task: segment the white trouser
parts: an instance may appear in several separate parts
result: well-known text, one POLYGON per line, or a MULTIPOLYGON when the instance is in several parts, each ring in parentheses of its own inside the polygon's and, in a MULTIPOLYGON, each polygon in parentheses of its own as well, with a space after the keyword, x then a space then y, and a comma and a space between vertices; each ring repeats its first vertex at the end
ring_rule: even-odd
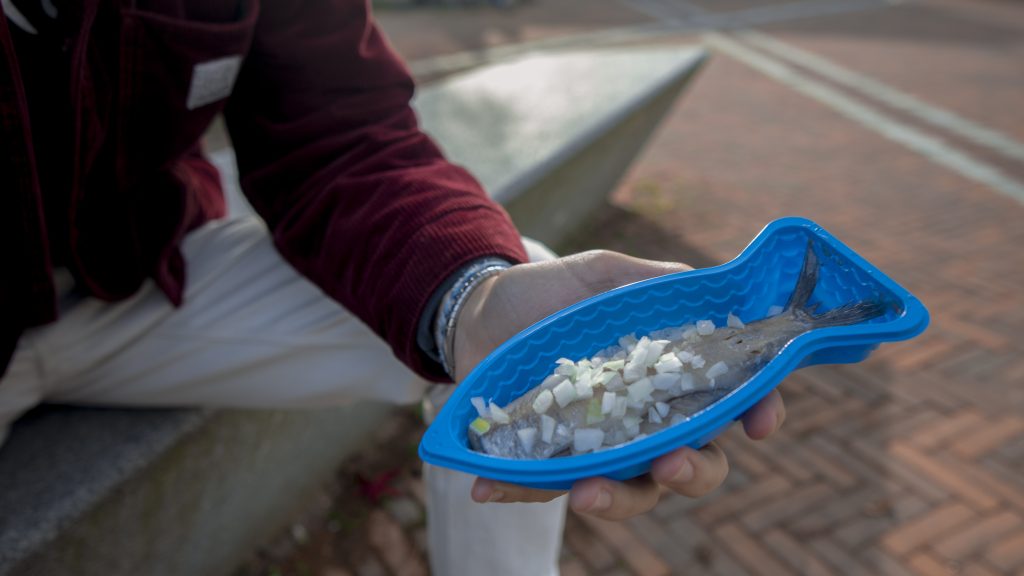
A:
MULTIPOLYGON (((275 250, 262 223, 253 217, 210 223, 189 235, 183 244, 188 280, 184 305, 176 310, 150 281, 131 299, 113 304, 87 298, 66 306, 57 323, 28 331, 21 338, 11 364, 0 385, 0 444, 11 421, 41 401, 112 406, 200 406, 246 408, 296 408, 338 405, 357 399, 374 399, 400 403, 413 403, 422 397, 428 385, 396 360, 388 346, 360 321, 292 269, 275 250)), ((428 466, 426 472, 432 565, 437 576, 556 574, 566 499, 545 505, 474 504, 470 497, 471 476, 428 466)), ((524 241, 532 260, 552 258, 550 251, 535 242, 524 241)))

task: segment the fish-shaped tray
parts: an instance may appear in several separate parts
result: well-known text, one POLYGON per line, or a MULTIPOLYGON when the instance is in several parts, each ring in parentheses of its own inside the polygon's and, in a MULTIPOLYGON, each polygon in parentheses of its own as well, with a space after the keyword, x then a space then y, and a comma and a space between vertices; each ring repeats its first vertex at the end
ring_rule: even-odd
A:
POLYGON ((864 359, 882 342, 909 339, 923 332, 929 320, 924 304, 814 222, 793 216, 770 223, 737 258, 721 266, 672 274, 630 284, 590 298, 552 314, 514 336, 484 359, 458 387, 422 438, 419 455, 426 462, 494 479, 538 488, 567 489, 577 480, 597 475, 623 481, 646 473, 656 458, 682 446, 698 448, 711 441, 772 390, 790 371, 817 364, 855 363, 864 359), (722 326, 731 312, 747 323, 763 318, 789 301, 811 241, 820 262, 817 284, 809 301, 825 310, 860 301, 881 302, 887 307, 885 314, 859 324, 816 329, 794 338, 752 378, 721 399, 686 420, 647 437, 596 452, 541 460, 507 459, 473 451, 469 448, 468 425, 479 415, 469 399, 479 396, 503 406, 537 386, 551 371, 559 358, 584 359, 614 344, 625 334, 643 335, 667 327, 709 319, 722 326))

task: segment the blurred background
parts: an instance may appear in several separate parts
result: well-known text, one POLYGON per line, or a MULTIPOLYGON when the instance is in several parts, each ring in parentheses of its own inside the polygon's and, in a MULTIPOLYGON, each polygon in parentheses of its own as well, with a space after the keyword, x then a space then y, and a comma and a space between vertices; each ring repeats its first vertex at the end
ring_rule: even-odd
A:
MULTIPOLYGON (((723 489, 697 501, 667 494, 654 512, 617 525, 570 515, 561 563, 563 576, 858 574, 985 575, 1024 573, 1024 255, 1024 3, 992 0, 551 0, 475 2, 383 0, 375 3, 378 20, 425 89, 473 69, 548 50, 690 45, 705 47, 711 56, 659 122, 657 130, 611 194, 553 246, 562 253, 602 247, 654 259, 682 260, 700 268, 729 261, 773 218, 796 214, 814 219, 923 300, 933 314, 929 331, 911 342, 884 345, 863 364, 803 369, 781 385, 790 412, 783 431, 756 444, 734 429, 720 439, 733 467, 723 489)), ((423 499, 415 448, 423 427, 415 413, 402 413, 380 430, 372 448, 346 462, 310 509, 236 573, 325 576, 426 575, 423 499)))

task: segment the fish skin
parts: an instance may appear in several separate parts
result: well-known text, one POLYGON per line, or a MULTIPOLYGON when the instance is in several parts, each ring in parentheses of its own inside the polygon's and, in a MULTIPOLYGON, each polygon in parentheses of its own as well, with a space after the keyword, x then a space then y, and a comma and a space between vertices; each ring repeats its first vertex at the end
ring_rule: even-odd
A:
MULTIPOLYGON (((640 410, 630 409, 626 415, 643 418, 638 433, 649 435, 670 426, 674 417, 689 418, 744 384, 781 352, 786 345, 798 336, 817 328, 859 323, 883 314, 887 308, 880 302, 862 302, 838 307, 818 315, 813 314, 818 305, 807 307, 818 278, 818 260, 813 244, 809 241, 802 269, 787 307, 781 314, 748 323, 742 328, 721 327, 695 341, 675 340, 665 350, 676 349, 685 342, 682 349, 704 358, 703 368, 684 367, 683 372, 694 376, 694 388, 677 394, 657 389, 651 395, 653 400, 668 403, 671 409, 661 423, 646 421, 647 406, 640 410), (718 362, 724 362, 729 370, 712 381, 705 373, 718 362)), ((622 420, 606 415, 601 422, 586 424, 588 401, 573 401, 563 408, 553 403, 546 413, 557 421, 556 433, 549 444, 541 439, 541 418, 532 407, 538 394, 554 386, 538 386, 510 403, 505 409, 510 418, 509 424, 494 424, 483 436, 469 430, 469 438, 472 449, 495 456, 519 459, 544 459, 571 453, 574 431, 581 428, 600 428, 614 445, 633 439, 634 435, 628 434, 622 420), (518 439, 517 430, 534 427, 538 433, 531 451, 527 452, 518 439)), ((606 391, 603 387, 594 387, 593 398, 600 403, 606 391)), ((654 376, 654 368, 648 368, 648 376, 654 376)))
MULTIPOLYGON (((694 376, 695 390, 679 395, 673 395, 667 391, 655 390, 651 395, 654 400, 669 403, 671 410, 660 425, 648 422, 641 424, 641 433, 651 434, 668 426, 675 414, 689 417, 721 398, 752 377, 792 339, 811 329, 811 325, 792 311, 781 315, 747 324, 744 329, 721 328, 697 342, 686 345, 686 349, 704 358, 706 364, 700 369, 683 370, 694 376), (719 361, 724 361, 730 370, 714 380, 714 388, 704 374, 719 361)), ((496 456, 520 459, 546 459, 571 449, 574 430, 581 428, 601 428, 606 435, 620 436, 626 433, 622 421, 606 414, 602 422, 586 425, 586 416, 590 400, 572 402, 563 408, 554 403, 546 413, 567 429, 569 434, 562 436, 556 433, 550 444, 540 439, 541 417, 533 410, 533 402, 544 389, 538 386, 512 402, 504 409, 510 418, 509 424, 492 424, 491 430, 482 436, 470 431, 470 437, 475 449, 496 456), (534 427, 538 432, 537 440, 528 454, 518 441, 517 430, 534 427)), ((593 397, 599 404, 606 391, 603 387, 595 387, 593 397)), ((642 412, 630 409, 628 415, 641 416, 648 412, 645 407, 642 412)), ((653 368, 648 368, 648 375, 654 375, 653 368)), ((683 341, 673 341, 673 347, 683 341)))

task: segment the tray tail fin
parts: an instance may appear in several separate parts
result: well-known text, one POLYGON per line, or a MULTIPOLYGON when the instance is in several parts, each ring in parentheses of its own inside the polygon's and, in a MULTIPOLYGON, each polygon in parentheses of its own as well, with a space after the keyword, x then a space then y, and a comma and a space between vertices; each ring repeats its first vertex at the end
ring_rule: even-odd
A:
POLYGON ((886 308, 881 302, 873 301, 864 301, 846 304, 820 314, 814 314, 820 304, 808 305, 810 299, 818 282, 820 263, 812 240, 808 240, 807 248, 801 271, 793 292, 785 309, 804 319, 814 328, 819 328, 857 324, 882 315, 886 312, 886 308))

